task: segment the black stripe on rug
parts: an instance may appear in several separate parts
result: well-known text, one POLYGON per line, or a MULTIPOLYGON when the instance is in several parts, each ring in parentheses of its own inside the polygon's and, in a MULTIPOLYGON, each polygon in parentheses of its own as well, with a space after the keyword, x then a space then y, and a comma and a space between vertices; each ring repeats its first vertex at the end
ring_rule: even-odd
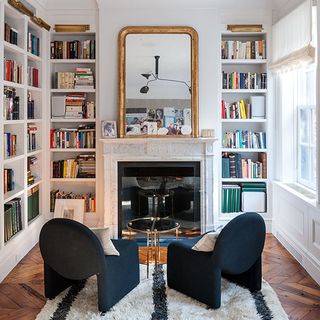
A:
POLYGON ((86 280, 82 280, 76 283, 77 284, 72 285, 68 292, 59 304, 56 310, 50 319, 51 320, 65 320, 71 308, 72 304, 81 290, 83 289, 86 283, 86 280))
POLYGON ((167 320, 168 318, 167 296, 166 293, 166 284, 164 278, 164 274, 163 267, 162 265, 158 265, 157 271, 155 270, 153 274, 153 295, 154 311, 152 314, 151 319, 154 320, 167 320))
POLYGON ((256 291, 258 292, 253 292, 252 295, 254 299, 257 311, 262 320, 270 320, 274 318, 271 311, 267 305, 266 300, 265 302, 264 296, 261 291, 256 291))

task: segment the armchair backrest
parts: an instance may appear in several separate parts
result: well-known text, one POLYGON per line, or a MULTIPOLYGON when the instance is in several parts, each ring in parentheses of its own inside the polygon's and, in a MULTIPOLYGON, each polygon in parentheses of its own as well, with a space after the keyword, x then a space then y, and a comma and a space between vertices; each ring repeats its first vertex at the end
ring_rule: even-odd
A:
POLYGON ((104 267, 105 259, 103 249, 99 240, 91 230, 81 223, 68 219, 57 218, 49 221, 44 225, 40 233, 40 241, 39 239, 40 250, 45 263, 47 264, 59 274, 69 279, 78 280, 86 278, 99 272, 104 267))
POLYGON ((213 261, 218 264, 222 271, 232 274, 241 273, 247 270, 254 264, 261 255, 264 247, 266 228, 263 218, 257 213, 252 212, 250 213, 245 213, 236 217, 227 224, 222 230, 217 239, 213 253, 213 261))

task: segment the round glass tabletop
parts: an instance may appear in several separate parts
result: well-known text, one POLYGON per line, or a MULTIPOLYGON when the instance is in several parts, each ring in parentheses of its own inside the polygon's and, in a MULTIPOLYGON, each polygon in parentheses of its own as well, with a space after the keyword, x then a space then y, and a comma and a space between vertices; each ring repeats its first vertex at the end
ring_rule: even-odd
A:
POLYGON ((131 220, 128 224, 128 228, 134 231, 145 233, 165 233, 176 230, 180 227, 180 224, 174 220, 173 219, 156 217, 144 217, 146 218, 142 218, 131 220))

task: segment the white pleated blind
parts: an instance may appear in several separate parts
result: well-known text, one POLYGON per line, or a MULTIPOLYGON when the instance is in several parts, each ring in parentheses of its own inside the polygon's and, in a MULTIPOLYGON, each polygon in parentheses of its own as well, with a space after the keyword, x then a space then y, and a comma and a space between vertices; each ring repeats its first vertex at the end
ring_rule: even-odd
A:
POLYGON ((307 0, 297 7, 297 8, 274 24, 272 30, 272 62, 270 69, 275 72, 288 71, 298 68, 303 65, 315 62, 315 48, 311 45, 312 39, 312 5, 311 0, 307 0))

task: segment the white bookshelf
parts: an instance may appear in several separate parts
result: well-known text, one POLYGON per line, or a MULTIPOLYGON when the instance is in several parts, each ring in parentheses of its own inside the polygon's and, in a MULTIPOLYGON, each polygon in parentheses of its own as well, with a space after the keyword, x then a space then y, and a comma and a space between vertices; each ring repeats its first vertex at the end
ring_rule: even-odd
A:
MULTIPOLYGON (((221 99, 229 103, 236 102, 242 99, 249 102, 251 96, 264 96, 266 102, 264 118, 236 119, 222 119, 221 106, 219 110, 221 133, 220 154, 222 158, 222 153, 237 153, 241 155, 242 159, 250 159, 257 161, 259 152, 267 155, 267 178, 224 178, 222 175, 222 162, 220 159, 219 199, 218 220, 225 223, 243 212, 222 213, 222 185, 229 184, 254 183, 264 183, 266 186, 266 203, 268 204, 268 197, 269 190, 268 186, 270 169, 270 162, 269 145, 270 139, 268 127, 270 122, 269 117, 268 99, 269 91, 269 77, 267 65, 268 65, 269 47, 267 36, 267 32, 230 32, 222 31, 220 41, 225 40, 246 42, 247 41, 266 40, 267 55, 266 59, 224 59, 220 58, 221 64, 221 72, 231 73, 234 72, 267 73, 267 89, 224 89, 222 85, 222 77, 220 86, 221 99), (223 145, 223 141, 224 133, 228 131, 235 131, 238 130, 244 130, 256 132, 266 132, 267 147, 262 149, 252 148, 228 148, 223 145)), ((267 206, 267 211, 259 213, 267 220, 269 219, 268 205, 267 206)))
MULTIPOLYGON (((73 93, 86 93, 87 100, 91 101, 95 101, 95 111, 97 114, 96 84, 97 59, 50 59, 50 73, 49 78, 51 79, 50 94, 50 105, 48 125, 50 129, 71 128, 77 128, 81 125, 89 125, 94 124, 97 128, 96 117, 88 119, 78 119, 58 117, 51 116, 52 100, 52 96, 66 96, 73 93), (94 74, 95 82, 95 87, 92 89, 82 88, 84 89, 60 89, 54 87, 53 79, 56 72, 74 72, 78 67, 91 68, 94 74)), ((72 192, 77 194, 88 193, 96 194, 96 178, 55 178, 49 177, 50 184, 50 188, 48 196, 50 202, 50 190, 59 190, 63 192, 72 192)), ((75 159, 78 155, 85 154, 96 154, 96 148, 49 148, 49 157, 50 161, 70 159, 75 159)), ((51 32, 50 36, 50 41, 69 41, 78 40, 82 41, 87 40, 96 40, 96 32, 91 32, 63 33, 51 32)), ((85 212, 86 217, 85 221, 100 220, 96 212, 85 212)), ((95 144, 97 145, 97 131, 95 144)), ((96 204, 98 199, 96 198, 96 204)), ((97 55, 97 47, 96 52, 97 55)))
POLYGON ((38 241, 39 232, 46 218, 46 204, 44 200, 44 185, 42 180, 45 166, 45 156, 43 151, 46 141, 45 136, 40 134, 36 139, 39 148, 28 152, 28 142, 27 133, 28 125, 36 125, 38 132, 43 132, 45 115, 43 106, 47 92, 42 86, 45 75, 43 56, 46 51, 48 32, 35 24, 25 15, 16 10, 5 1, 0 1, 0 61, 0 101, 3 102, 5 87, 16 89, 16 94, 19 98, 19 120, 7 120, 1 111, 0 120, 0 134, 2 139, 5 132, 9 132, 17 136, 17 155, 9 158, 5 157, 4 143, 0 149, 0 183, 1 187, 0 198, 0 281, 38 241), (21 198, 22 229, 8 240, 4 240, 4 215, 4 205, 15 198, 21 198), (23 67, 22 84, 4 80, 4 57, 18 61, 23 67), (28 219, 28 192, 37 185, 39 189, 39 215, 32 219, 28 219), (28 31, 40 38, 40 57, 28 52, 28 31), (18 31, 18 45, 12 44, 4 40, 4 22, 18 31), (14 190, 4 193, 4 169, 14 169, 14 190), (27 70, 28 65, 38 69, 39 88, 28 86, 27 70), (29 89, 34 99, 37 119, 28 119, 27 99, 29 89), (38 160, 30 169, 35 178, 33 185, 28 185, 27 176, 27 164, 29 156, 35 156, 38 160))

